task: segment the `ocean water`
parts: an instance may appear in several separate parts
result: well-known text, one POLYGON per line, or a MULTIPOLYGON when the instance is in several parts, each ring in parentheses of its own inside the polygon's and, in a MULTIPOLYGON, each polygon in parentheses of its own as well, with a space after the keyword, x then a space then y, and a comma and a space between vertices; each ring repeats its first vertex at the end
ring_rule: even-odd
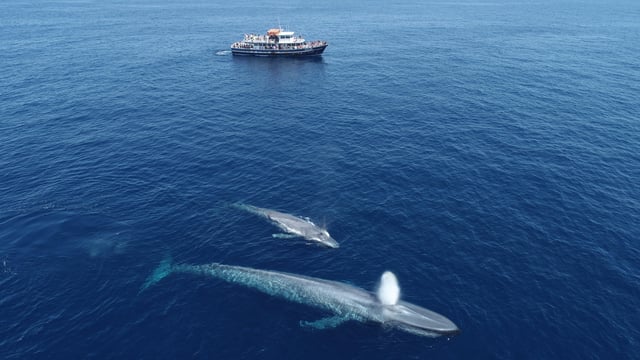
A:
POLYGON ((4 1, 0 5, 0 358, 5 359, 327 359, 633 359, 640 353, 640 118, 640 4, 636 1, 377 1, 277 2, 202 0, 4 1), (200 264, 214 262, 297 273, 374 289, 383 270, 397 274, 404 299, 446 315, 463 331, 453 338, 427 339, 374 324, 350 323, 318 332, 298 325, 327 316, 321 311, 208 278, 174 274, 141 293, 140 287, 159 262, 170 255, 176 263, 200 264), (233 58, 228 50, 245 33, 259 33, 279 23, 310 38, 329 42, 323 57, 308 59, 233 58), (261 219, 230 206, 238 201, 309 217, 327 228, 342 247, 335 250, 270 236, 279 230, 261 219))

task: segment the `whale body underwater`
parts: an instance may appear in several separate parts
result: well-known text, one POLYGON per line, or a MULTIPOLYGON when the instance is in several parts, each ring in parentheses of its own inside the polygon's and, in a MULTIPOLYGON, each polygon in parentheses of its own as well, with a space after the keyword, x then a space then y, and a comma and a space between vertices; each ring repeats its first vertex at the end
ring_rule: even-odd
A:
MULTIPOLYGON (((293 215, 280 212, 275 210, 263 208, 245 204, 233 204, 236 208, 247 211, 265 218, 269 220, 275 225, 287 233, 298 236, 310 241, 314 241, 331 248, 339 248, 338 242, 330 236, 327 230, 315 224, 307 218, 301 218, 293 215)), ((276 234, 275 237, 284 237, 276 234)))
POLYGON ((301 321, 299 325, 319 329, 333 328, 347 321, 374 322, 382 324, 386 327, 396 328, 413 334, 431 337, 456 335, 460 330, 451 320, 435 312, 399 299, 400 291, 395 274, 386 271, 382 276, 380 285, 376 294, 344 283, 282 272, 213 263, 200 265, 174 264, 165 259, 155 270, 143 285, 142 291, 173 273, 179 273, 208 276, 244 286, 293 302, 303 304, 327 311, 331 316, 311 322, 301 321))

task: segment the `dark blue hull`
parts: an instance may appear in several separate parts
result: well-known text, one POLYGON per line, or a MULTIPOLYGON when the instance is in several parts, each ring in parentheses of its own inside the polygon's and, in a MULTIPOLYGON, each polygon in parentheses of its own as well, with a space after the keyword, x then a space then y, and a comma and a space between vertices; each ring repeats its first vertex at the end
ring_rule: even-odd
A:
POLYGON ((238 48, 232 48, 231 50, 233 55, 246 56, 282 57, 309 56, 321 55, 325 49, 328 45, 324 44, 326 45, 322 45, 310 48, 300 49, 260 49, 238 48))

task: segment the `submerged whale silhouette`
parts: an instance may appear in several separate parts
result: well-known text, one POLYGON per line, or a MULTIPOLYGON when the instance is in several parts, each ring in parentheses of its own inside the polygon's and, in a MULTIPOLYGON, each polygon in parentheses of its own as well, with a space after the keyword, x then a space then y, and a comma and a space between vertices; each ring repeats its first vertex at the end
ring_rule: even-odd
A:
MULTIPOLYGON (((234 204, 235 207, 239 208, 266 218, 272 222, 281 229, 287 233, 302 237, 311 241, 316 241, 326 246, 333 248, 339 248, 338 242, 330 236, 327 230, 315 224, 307 218, 307 219, 284 213, 278 211, 245 204, 234 204)), ((273 235, 279 237, 283 236, 273 235)))
POLYGON ((299 325, 319 329, 332 328, 346 321, 375 322, 418 335, 433 337, 444 335, 452 336, 460 332, 453 322, 442 315, 399 299, 400 291, 395 275, 390 272, 383 273, 377 295, 359 288, 343 283, 287 273, 214 263, 201 265, 172 264, 165 260, 151 275, 144 284, 141 291, 161 280, 172 273, 183 273, 209 276, 258 290, 264 293, 298 303, 315 307, 330 312, 332 316, 311 322, 301 321, 299 325))

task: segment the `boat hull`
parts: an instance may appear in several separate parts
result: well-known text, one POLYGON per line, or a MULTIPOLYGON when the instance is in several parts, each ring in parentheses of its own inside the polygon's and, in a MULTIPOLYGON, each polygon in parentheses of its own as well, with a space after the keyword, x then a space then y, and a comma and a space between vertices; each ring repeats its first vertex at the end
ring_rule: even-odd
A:
POLYGON ((314 56, 321 55, 327 46, 326 44, 318 46, 309 48, 299 49, 262 49, 240 48, 231 48, 232 54, 239 56, 251 56, 274 57, 284 57, 307 56, 314 56))

